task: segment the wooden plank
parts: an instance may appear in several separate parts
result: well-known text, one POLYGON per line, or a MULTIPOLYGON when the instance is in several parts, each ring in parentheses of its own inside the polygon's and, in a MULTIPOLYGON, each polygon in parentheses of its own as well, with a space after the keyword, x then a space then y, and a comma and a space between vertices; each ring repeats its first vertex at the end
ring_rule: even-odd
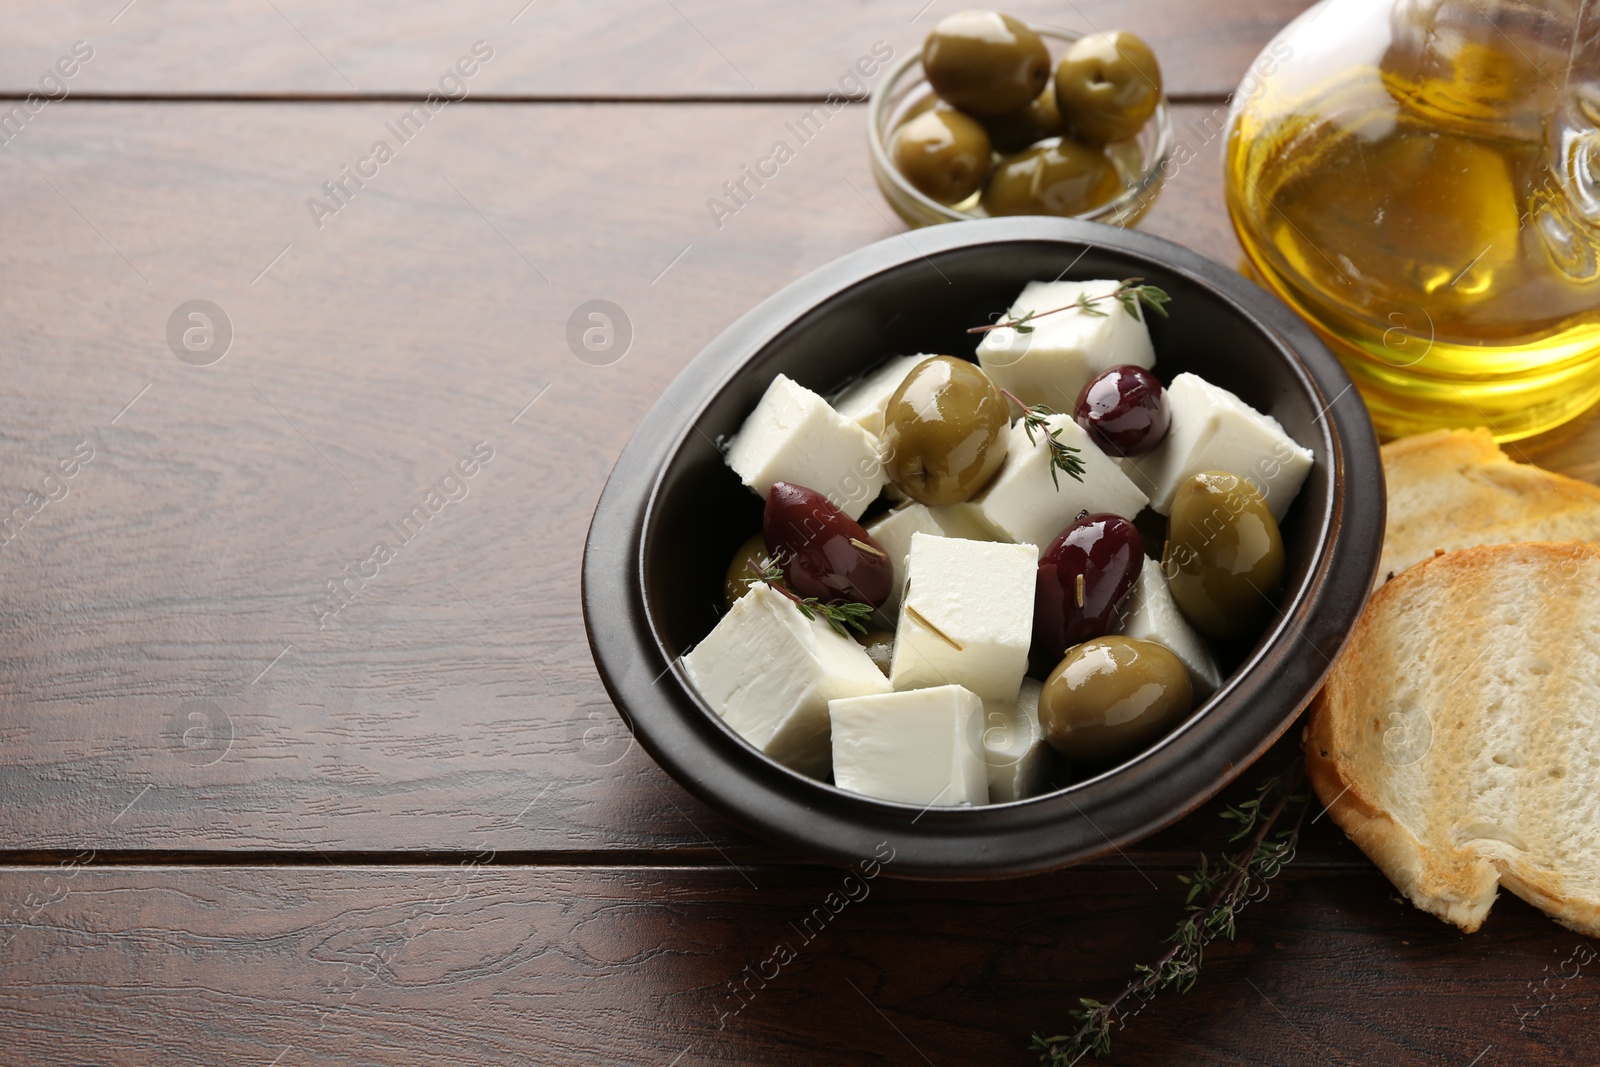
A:
MULTIPOLYGON (((52 104, 0 160, 13 220, 0 253, 0 368, 0 492, 8 512, 86 440, 95 457, 0 550, 5 818, 0 846, 15 849, 458 849, 563 850, 728 847, 746 840, 688 799, 629 741, 598 683, 582 633, 577 567, 592 505, 631 428, 685 362, 730 321, 783 284, 847 251, 897 232, 867 173, 860 107, 841 112, 756 199, 717 229, 704 201, 781 133, 798 106, 538 106, 444 110, 319 230, 305 204, 397 118, 401 105, 136 105, 52 104), (358 563, 481 440, 495 457, 344 609, 320 621, 328 585, 358 563), (604 297, 624 306, 637 335, 627 357, 607 368, 581 363, 564 342, 567 319, 582 301, 604 297), (214 300, 234 324, 232 350, 210 367, 180 362, 166 340, 167 319, 190 299, 214 300), (605 148, 619 142, 650 163, 649 178, 617 169, 605 148)), ((1235 247, 1217 208, 1215 155, 1182 168, 1145 226, 1227 260, 1235 247)))
MULTIPOLYGON (((731 320, 783 284, 847 251, 896 232, 865 168, 860 108, 846 109, 719 230, 703 202, 780 133, 796 106, 542 106, 445 110, 318 230, 304 202, 396 119, 399 105, 85 105, 53 104, 0 161, 14 211, 0 258, 1 293, 0 494, 9 513, 86 440, 96 456, 0 550, 0 727, 8 744, 0 848, 16 850, 473 850, 550 853, 668 849, 692 856, 771 856, 680 792, 628 738, 597 680, 582 633, 577 567, 591 507, 631 428, 686 361, 731 320), (327 588, 482 440, 496 456, 347 607, 318 624, 327 588), (575 358, 564 340, 568 316, 593 297, 617 301, 635 324, 634 347, 618 364, 595 368, 575 358), (211 367, 182 363, 167 346, 166 321, 189 299, 217 301, 236 328, 232 350, 211 367), (618 172, 602 149, 619 140, 656 164, 648 181, 618 172)), ((1179 118, 1197 158, 1178 170, 1143 227, 1231 263, 1239 254, 1219 205, 1218 140, 1203 143, 1210 108, 1186 107, 1179 118)), ((1151 846, 1175 857, 1214 837, 1204 819, 1151 846)), ((1564 445, 1566 457, 1593 457, 1582 436, 1564 445)))
MULTIPOLYGON (((77 870, 0 869, 0 899, 23 915, 1 928, 0 1044, 16 1062, 298 1065, 336 1060, 354 1065, 513 1062, 624 1065, 1030 1064, 1029 1032, 1068 1025, 1067 1010, 1081 994, 1108 1000, 1181 914, 1181 887, 1171 875, 1081 871, 996 885, 929 886, 820 870, 464 867, 99 869, 93 864, 77 870)), ((1502 899, 1484 929, 1469 937, 1397 901, 1377 872, 1290 871, 1265 900, 1246 909, 1240 941, 1213 944, 1196 988, 1156 998, 1115 1040, 1113 1064, 1566 1064, 1592 1061, 1590 1008, 1600 1008, 1595 946, 1512 899, 1502 899)))
MULTIPOLYGON (((426 94, 479 39, 493 47, 493 58, 466 82, 477 96, 607 97, 826 95, 879 40, 900 56, 919 48, 928 28, 959 5, 908 0, 763 6, 759 10, 727 0, 610 0, 605 3, 513 0, 465 0, 447 5, 285 0, 268 5, 247 0, 143 0, 118 11, 125 1, 71 0, 12 18, 0 47, 0 90, 13 94, 37 91, 39 80, 76 41, 86 41, 95 55, 67 84, 72 92, 102 94, 281 95, 426 94)), ((1273 34, 1306 5, 1306 0, 1260 0, 1251 4, 1189 3, 1177 18, 1167 0, 1082 0, 1066 5, 1020 0, 1007 8, 1019 17, 1082 31, 1132 29, 1149 39, 1158 52, 1171 93, 1217 97, 1231 91, 1273 34)))

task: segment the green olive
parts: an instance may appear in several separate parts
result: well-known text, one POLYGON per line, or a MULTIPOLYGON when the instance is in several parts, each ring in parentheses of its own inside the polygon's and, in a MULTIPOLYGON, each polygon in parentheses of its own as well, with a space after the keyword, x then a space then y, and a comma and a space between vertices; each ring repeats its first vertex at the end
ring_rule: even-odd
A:
POLYGON ((856 635, 856 640, 867 654, 887 677, 890 672, 895 634, 885 630, 875 630, 862 635, 856 635))
POLYGON ((1193 708, 1193 689, 1186 667, 1169 649, 1155 642, 1109 635, 1073 646, 1044 683, 1039 705, 1041 725, 1047 742, 1070 759, 1091 766, 1108 767, 1135 755, 1176 726, 1193 708))
POLYGON ((1054 87, 1047 84, 1044 90, 1022 109, 1002 115, 984 119, 983 123, 994 149, 1003 153, 1014 153, 1027 148, 1042 140, 1067 133, 1066 124, 1061 115, 1054 87))
POLYGON ((883 442, 887 454, 886 467, 893 482, 911 498, 926 505, 950 505, 967 499, 983 488, 1006 457, 1010 415, 1007 400, 984 372, 974 364, 951 356, 935 356, 915 366, 887 401, 883 442))
POLYGON ((1125 140, 1136 135, 1154 113, 1162 97, 1162 75, 1150 46, 1136 35, 1122 30, 1083 37, 1069 47, 1056 67, 1054 81, 1060 113, 1080 138, 1103 143, 1125 140))
POLYGON ((942 109, 923 113, 900 126, 893 135, 891 153, 894 165, 913 187, 941 204, 954 204, 965 200, 981 188, 987 175, 990 158, 990 141, 987 132, 976 120, 958 111, 942 109))
POLYGON ((927 80, 940 97, 958 109, 977 116, 999 115, 1022 108, 1035 98, 1049 81, 1050 55, 1038 33, 1011 16, 991 11, 966 11, 943 18, 926 38, 922 52, 922 63, 927 80))
MULTIPOLYGON (((724 593, 726 603, 729 608, 748 591, 750 582, 758 579, 762 576, 765 566, 771 559, 762 533, 757 533, 742 544, 733 556, 725 574, 724 593)), ((780 579, 776 584, 781 585, 786 584, 780 579)))
POLYGON ((1227 471, 1207 471, 1189 478, 1175 493, 1170 511, 1168 539, 1161 559, 1175 601, 1184 615, 1199 631, 1221 641, 1240 641, 1254 638, 1273 611, 1284 573, 1284 549, 1278 525, 1260 492, 1251 483, 1227 471))
POLYGON ((981 204, 987 213, 994 216, 1027 214, 1071 216, 1083 213, 1110 201, 1121 192, 1122 184, 1113 165, 1102 149, 1081 144, 1068 137, 1042 143, 1002 162, 991 174, 982 195, 981 204))

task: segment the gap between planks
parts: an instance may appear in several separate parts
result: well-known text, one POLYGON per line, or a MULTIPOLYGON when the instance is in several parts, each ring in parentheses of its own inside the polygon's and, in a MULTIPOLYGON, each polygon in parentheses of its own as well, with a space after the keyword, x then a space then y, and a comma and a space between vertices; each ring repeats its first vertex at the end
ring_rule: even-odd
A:
MULTIPOLYGON (((477 94, 452 102, 452 106, 536 104, 541 105, 728 105, 827 104, 831 93, 725 95, 711 94, 603 95, 523 94, 477 94)), ((427 94, 400 92, 345 93, 127 93, 75 92, 58 103, 213 103, 236 104, 316 104, 425 103, 427 94)), ((1228 104, 1228 96, 1211 93, 1181 93, 1168 96, 1169 105, 1228 104)), ((19 102, 34 94, 25 91, 0 90, 0 101, 19 102)), ((850 106, 865 106, 866 99, 847 100, 850 106)))
MULTIPOLYGON (((410 851, 398 850, 188 850, 134 849, 92 850, 94 867, 342 867, 346 868, 447 867, 473 861, 481 863, 482 849, 410 851)), ((797 857, 770 856, 731 863, 713 859, 709 853, 672 853, 647 850, 566 851, 544 850, 497 850, 488 865, 499 867, 557 868, 562 867, 660 869, 807 869, 829 872, 838 868, 797 857)), ((89 849, 0 850, 0 869, 26 869, 52 866, 81 859, 89 849)), ((1189 873, 1199 860, 1199 853, 1167 852, 1142 854, 1131 854, 1139 870, 1189 873)), ((1300 856, 1291 866, 1297 870, 1342 871, 1375 870, 1364 856, 1300 856)), ((1113 855, 1089 860, 1048 873, 1057 874, 1074 870, 1099 873, 1134 870, 1127 859, 1113 855)))

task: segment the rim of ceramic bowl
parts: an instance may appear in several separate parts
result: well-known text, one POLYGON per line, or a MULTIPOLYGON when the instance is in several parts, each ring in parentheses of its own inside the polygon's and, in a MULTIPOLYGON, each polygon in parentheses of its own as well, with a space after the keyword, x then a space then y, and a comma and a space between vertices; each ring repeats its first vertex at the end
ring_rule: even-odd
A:
POLYGON ((811 857, 844 865, 872 855, 881 841, 895 851, 891 873, 903 877, 971 880, 1035 874, 1108 853, 1169 825, 1219 792, 1283 734, 1315 693, 1361 610, 1378 565, 1385 507, 1380 458, 1370 419, 1336 358, 1286 306, 1236 272, 1158 237, 1080 220, 1025 218, 977 220, 929 231, 913 249, 894 237, 851 253, 787 286, 728 327, 675 378, 635 431, 605 486, 590 526, 583 565, 583 605, 590 646, 607 692, 640 744, 687 790, 747 831, 811 857), (988 246, 1060 245, 1063 259, 1087 246, 1127 261, 1130 274, 1165 273, 1199 286, 1268 343, 1300 390, 1321 410, 1314 423, 1330 467, 1328 487, 1303 519, 1318 531, 1306 577, 1266 638, 1189 720, 1146 750, 1111 770, 1027 800, 963 809, 914 806, 862 796, 789 770, 738 736, 697 694, 658 625, 662 604, 653 601, 645 568, 666 477, 703 415, 764 350, 821 308, 881 275, 988 246))
MULTIPOLYGON (((867 137, 876 172, 887 176, 898 192, 912 200, 918 207, 947 221, 969 221, 992 217, 966 213, 932 199, 913 187, 896 168, 889 157, 884 138, 884 126, 901 82, 914 67, 921 78, 921 52, 919 48, 898 61, 871 91, 868 101, 867 137)), ((1163 90, 1156 110, 1141 132, 1155 126, 1155 142, 1139 177, 1113 200, 1071 218, 1086 221, 1113 222, 1124 217, 1136 222, 1148 208, 1165 179, 1164 169, 1172 156, 1175 140, 1168 96, 1163 90)), ((1086 36, 1080 32, 1041 23, 1027 23, 1041 36, 1072 43, 1086 36)))

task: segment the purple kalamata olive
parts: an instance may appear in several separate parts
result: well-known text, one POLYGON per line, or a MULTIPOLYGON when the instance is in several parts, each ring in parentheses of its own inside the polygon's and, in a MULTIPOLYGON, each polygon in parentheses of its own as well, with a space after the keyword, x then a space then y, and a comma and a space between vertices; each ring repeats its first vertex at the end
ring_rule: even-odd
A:
POLYGON ((1163 440, 1169 427, 1170 413, 1165 391, 1159 380, 1149 371, 1135 365, 1123 365, 1106 370, 1089 381, 1080 393, 1075 409, 1075 420, 1105 453, 1112 456, 1133 456, 1149 452, 1163 440))
POLYGON ((767 548, 783 571, 788 586, 797 596, 829 602, 846 601, 880 607, 889 595, 893 579, 891 559, 874 538, 822 494, 810 488, 780 481, 773 484, 766 499, 762 528, 767 548))
POLYGON ((1078 519, 1051 543, 1038 565, 1030 668, 1042 680, 1056 667, 1069 647, 1109 633, 1119 621, 1119 615, 1137 581, 1144 558, 1142 539, 1133 524, 1120 516, 1102 513, 1078 519))

